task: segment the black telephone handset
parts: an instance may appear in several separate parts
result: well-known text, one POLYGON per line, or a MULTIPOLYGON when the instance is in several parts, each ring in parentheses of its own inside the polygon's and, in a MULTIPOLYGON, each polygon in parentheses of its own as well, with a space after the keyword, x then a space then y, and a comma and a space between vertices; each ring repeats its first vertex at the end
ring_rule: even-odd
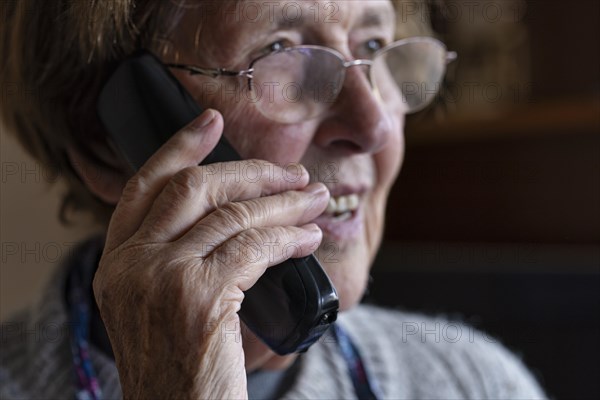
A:
MULTIPOLYGON (((153 55, 146 51, 141 51, 123 61, 109 78, 100 94, 97 106, 98 115, 116 146, 122 151, 135 171, 174 134, 200 114, 202 110, 165 66, 153 55)), ((304 351, 320 337, 337 317, 339 302, 336 290, 314 255, 302 258, 290 259, 279 265, 269 268, 252 288, 246 292, 239 314, 246 325, 273 350, 280 355, 304 351)), ((216 147, 203 161, 201 165, 213 163, 240 160, 239 156, 222 135, 216 147)))

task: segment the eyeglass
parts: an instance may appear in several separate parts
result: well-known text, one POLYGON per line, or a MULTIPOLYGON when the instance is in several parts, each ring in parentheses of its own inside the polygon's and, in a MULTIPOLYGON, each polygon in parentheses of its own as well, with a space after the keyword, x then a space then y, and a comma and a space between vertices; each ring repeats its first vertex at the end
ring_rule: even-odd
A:
POLYGON ((445 74, 446 65, 457 58, 456 52, 448 51, 443 43, 436 39, 428 37, 413 37, 394 42, 383 48, 376 51, 370 59, 358 59, 346 61, 343 55, 334 49, 313 45, 307 45, 284 48, 264 55, 252 61, 246 70, 234 71, 221 68, 204 68, 192 65, 174 64, 165 64, 169 67, 186 70, 193 75, 203 75, 215 78, 222 76, 248 78, 247 87, 251 95, 249 98, 263 115, 273 120, 284 123, 295 123, 316 117, 324 113, 337 98, 343 87, 347 67, 368 66, 371 88, 386 106, 397 107, 401 101, 406 113, 413 113, 421 110, 428 106, 438 94, 445 74))

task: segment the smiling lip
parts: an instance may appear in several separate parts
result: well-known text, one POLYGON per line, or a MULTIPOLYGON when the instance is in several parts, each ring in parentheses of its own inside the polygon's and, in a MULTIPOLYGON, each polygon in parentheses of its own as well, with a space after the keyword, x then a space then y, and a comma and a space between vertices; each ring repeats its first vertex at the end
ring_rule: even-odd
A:
POLYGON ((331 196, 333 197, 348 196, 346 195, 356 194, 362 198, 368 187, 364 185, 352 185, 354 186, 346 185, 335 185, 331 187, 327 185, 331 196))
POLYGON ((348 212, 350 214, 346 219, 341 220, 332 215, 324 214, 312 221, 315 223, 321 228, 325 237, 324 241, 342 242, 355 239, 360 235, 363 229, 362 209, 361 205, 357 210, 348 212))
POLYGON ((353 210, 347 211, 341 215, 335 215, 331 213, 324 213, 313 221, 321 228, 327 240, 344 242, 359 237, 363 229, 363 217, 362 219, 363 209, 364 195, 366 187, 338 186, 330 189, 331 196, 337 198, 344 196, 354 195, 358 196, 358 207, 353 210))

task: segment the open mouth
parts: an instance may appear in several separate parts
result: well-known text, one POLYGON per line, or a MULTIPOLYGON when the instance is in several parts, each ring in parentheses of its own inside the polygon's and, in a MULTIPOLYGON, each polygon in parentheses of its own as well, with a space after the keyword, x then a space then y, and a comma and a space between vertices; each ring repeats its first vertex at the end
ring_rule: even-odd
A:
POLYGON ((352 217, 353 213, 358 209, 359 205, 359 196, 356 194, 352 194, 348 195, 345 195, 333 197, 330 198, 328 206, 323 214, 328 216, 333 217, 334 221, 344 221, 352 217))

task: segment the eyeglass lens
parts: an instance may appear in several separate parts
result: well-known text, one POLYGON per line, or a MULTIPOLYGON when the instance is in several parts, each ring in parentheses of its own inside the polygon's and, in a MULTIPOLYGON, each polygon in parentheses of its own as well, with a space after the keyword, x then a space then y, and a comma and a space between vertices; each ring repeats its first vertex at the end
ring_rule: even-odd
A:
POLYGON ((381 97, 388 104, 403 101, 408 112, 416 112, 430 104, 439 92, 445 70, 446 60, 446 51, 444 47, 434 42, 422 41, 405 43, 392 47, 377 57, 371 71, 371 78, 381 97))
MULTIPOLYGON (((254 62, 251 84, 252 97, 261 113, 269 118, 286 123, 295 123, 321 114, 334 102, 341 90, 345 77, 344 61, 335 53, 319 47, 299 47, 271 54, 254 62)), ((401 42, 377 55, 371 68, 370 76, 376 92, 386 106, 397 107, 400 101, 407 112, 415 112, 425 107, 431 102, 438 92, 445 69, 445 48, 440 44, 433 41, 417 41, 413 42, 401 42)))
POLYGON ((344 74, 344 68, 340 60, 334 53, 310 48, 299 48, 270 55, 255 62, 251 90, 255 91, 254 98, 260 111, 267 117, 283 122, 297 122, 320 114, 335 100, 343 84, 344 74))

